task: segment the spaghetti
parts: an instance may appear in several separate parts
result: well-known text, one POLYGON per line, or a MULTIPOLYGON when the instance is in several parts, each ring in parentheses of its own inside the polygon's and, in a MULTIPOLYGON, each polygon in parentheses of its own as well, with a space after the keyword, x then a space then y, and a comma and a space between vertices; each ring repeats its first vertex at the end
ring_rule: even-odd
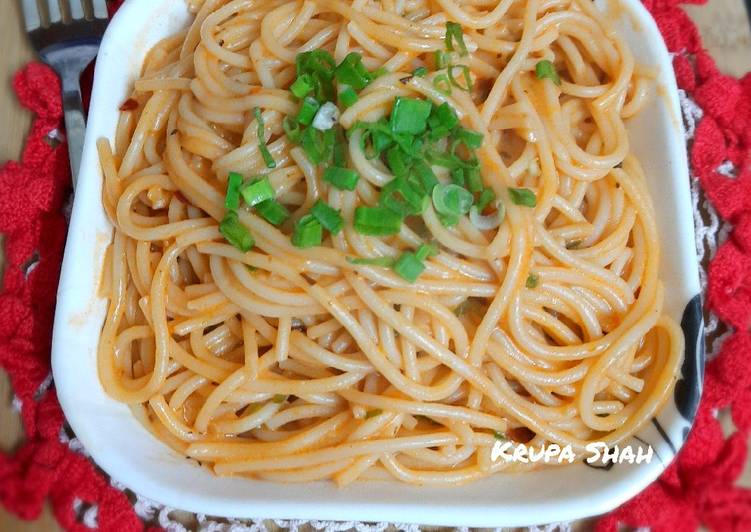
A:
POLYGON ((343 486, 357 479, 389 476, 416 484, 456 484, 528 466, 491 460, 495 441, 567 444, 580 453, 591 440, 614 444, 635 433, 659 409, 673 386, 683 347, 681 328, 662 313, 663 289, 658 277, 659 249, 653 206, 639 162, 631 155, 624 120, 638 112, 648 95, 649 78, 589 0, 380 0, 190 0, 195 19, 190 28, 157 44, 149 53, 112 139, 97 142, 104 175, 103 204, 116 229, 105 263, 104 287, 110 302, 99 345, 98 371, 107 394, 129 405, 140 421, 169 446, 225 475, 239 474, 280 481, 331 479, 343 486))

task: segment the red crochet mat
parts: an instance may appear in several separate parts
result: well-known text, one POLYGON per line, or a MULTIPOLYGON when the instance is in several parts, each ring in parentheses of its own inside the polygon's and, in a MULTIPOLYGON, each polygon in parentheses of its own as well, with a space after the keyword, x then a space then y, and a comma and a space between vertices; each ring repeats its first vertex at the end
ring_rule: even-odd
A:
MULTIPOLYGON (((734 486, 747 460, 747 445, 751 422, 751 334, 751 78, 751 73, 739 80, 721 74, 702 46, 698 31, 676 0, 645 0, 675 58, 673 62, 679 87, 686 91, 704 112, 689 150, 692 173, 723 220, 734 228, 709 265, 706 306, 735 331, 707 367, 704 394, 693 430, 681 453, 658 480, 633 499, 598 522, 597 531, 616 531, 620 524, 649 527, 654 531, 694 530, 702 523, 714 530, 751 530, 751 490, 734 486), (737 431, 725 438, 716 412, 729 409, 737 431), (731 162, 735 174, 717 170, 731 162)), ((3 291, 0 295, 0 364, 8 374, 20 406, 26 440, 14 454, 0 454, 0 502, 9 511, 29 521, 38 517, 48 499, 60 524, 67 530, 92 531, 79 518, 80 503, 96 505, 98 531, 133 532, 145 529, 125 494, 111 486, 107 478, 86 458, 60 441, 64 420, 53 386, 49 386, 51 333, 56 289, 67 227, 63 209, 71 188, 66 144, 56 142, 58 128, 63 128, 59 82, 50 68, 34 62, 16 74, 13 83, 21 103, 36 115, 21 162, 10 162, 0 169, 0 231, 6 235, 3 291)))

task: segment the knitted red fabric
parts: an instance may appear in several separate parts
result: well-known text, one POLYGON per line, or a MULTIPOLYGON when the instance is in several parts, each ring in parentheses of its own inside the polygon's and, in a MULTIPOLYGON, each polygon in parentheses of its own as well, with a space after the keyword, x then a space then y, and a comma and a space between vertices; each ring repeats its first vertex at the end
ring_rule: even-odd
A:
MULTIPOLYGON (((707 367, 704 396, 691 435, 676 461, 645 491, 598 522, 597 531, 615 531, 620 524, 651 527, 654 531, 692 530, 702 523, 714 530, 751 530, 751 491, 734 485, 746 462, 747 441, 751 425, 751 335, 748 330, 751 321, 751 155, 751 74, 739 81, 719 73, 713 61, 702 48, 699 32, 675 0, 645 0, 674 56, 674 65, 679 86, 691 94, 704 112, 690 150, 691 170, 720 215, 735 227, 729 240, 722 246, 709 267, 707 306, 736 331, 724 344, 720 353, 707 367), (737 431, 726 439, 715 416, 719 409, 730 409, 737 431), (717 168, 728 161, 735 170, 730 177, 717 168)), ((14 87, 22 104, 36 115, 21 162, 8 162, 0 171, 0 232, 4 233, 6 263, 0 305, 0 365, 7 371, 20 405, 26 441, 14 454, 0 454, 0 504, 23 519, 35 519, 48 499, 60 524, 68 530, 91 530, 78 521, 74 509, 76 500, 96 505, 98 530, 130 532, 144 529, 125 494, 113 488, 89 460, 59 442, 63 417, 52 386, 44 386, 50 371, 49 349, 55 296, 66 230, 62 212, 70 180, 65 142, 55 145, 62 114, 58 80, 46 66, 32 63, 15 76, 14 87)))

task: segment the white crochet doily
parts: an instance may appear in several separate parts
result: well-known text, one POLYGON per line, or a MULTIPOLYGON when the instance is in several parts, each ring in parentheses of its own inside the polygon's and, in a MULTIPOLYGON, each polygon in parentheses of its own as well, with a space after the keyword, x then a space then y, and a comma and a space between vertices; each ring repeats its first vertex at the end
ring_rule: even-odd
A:
MULTIPOLYGON (((272 532, 283 530, 294 532, 310 532, 315 531, 338 532, 353 530, 359 532, 405 531, 409 532, 446 530, 447 528, 412 524, 380 522, 376 523, 300 520, 243 519, 225 518, 188 513, 165 506, 135 494, 113 479, 111 485, 121 490, 132 500, 135 512, 144 522, 162 527, 169 532, 185 532, 189 531, 210 532, 272 532)), ((706 267, 728 235, 729 229, 706 199, 696 179, 691 175, 691 186, 696 235, 697 257, 700 264, 700 278, 703 289, 706 285, 706 267)), ((709 359, 716 354, 725 338, 732 332, 713 313, 705 311, 706 352, 709 359)), ((702 116, 702 109, 680 89, 680 99, 686 134, 686 143, 690 146, 698 122, 702 116)), ((95 528, 97 524, 97 507, 75 500, 73 504, 80 521, 90 528, 95 528)), ((580 527, 575 523, 556 523, 526 528, 531 532, 570 532, 580 527)), ((88 456, 82 445, 67 429, 63 429, 59 438, 73 450, 88 456)), ((725 162, 717 168, 718 172, 731 177, 735 175, 735 169, 730 162, 725 162)), ((43 391, 51 384, 51 375, 43 384, 39 391, 43 391)), ((467 531, 468 527, 459 527, 452 530, 467 531)), ((20 404, 14 398, 14 406, 20 410, 20 404)), ((486 530, 503 530, 499 528, 486 530)))

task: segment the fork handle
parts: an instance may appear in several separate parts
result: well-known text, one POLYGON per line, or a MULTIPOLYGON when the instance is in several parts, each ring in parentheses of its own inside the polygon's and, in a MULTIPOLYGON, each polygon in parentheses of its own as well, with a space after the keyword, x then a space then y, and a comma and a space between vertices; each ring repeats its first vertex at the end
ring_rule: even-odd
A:
POLYGON ((80 72, 76 74, 73 70, 68 70, 62 76, 62 83, 64 118, 71 171, 72 183, 75 190, 76 184, 81 162, 86 127, 79 81, 80 72))

